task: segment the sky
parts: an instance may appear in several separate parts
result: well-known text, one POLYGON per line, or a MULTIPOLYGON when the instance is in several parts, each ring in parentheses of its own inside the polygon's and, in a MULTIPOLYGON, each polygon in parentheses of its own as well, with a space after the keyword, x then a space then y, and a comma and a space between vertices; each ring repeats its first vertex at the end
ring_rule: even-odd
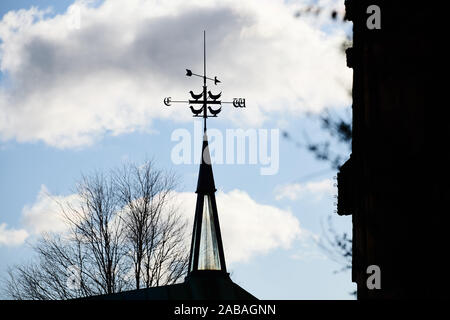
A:
MULTIPOLYGON (((328 18, 332 9, 343 15, 343 1, 220 0, 202 1, 111 0, 97 1, 2 1, 0 6, 0 202, 0 277, 5 276, 7 267, 33 260, 33 252, 30 247, 43 231, 62 232, 54 199, 76 200, 74 186, 82 175, 98 170, 107 171, 129 162, 140 163, 152 158, 158 167, 179 173, 181 183, 176 192, 182 214, 192 223, 201 139, 201 122, 194 118, 187 105, 164 106, 164 97, 187 101, 190 89, 199 94, 202 84, 201 78, 185 77, 185 68, 201 74, 203 69, 203 30, 206 30, 207 75, 221 79, 220 85, 208 84, 213 93, 222 92, 222 99, 246 98, 246 109, 224 105, 219 117, 207 120, 217 194, 217 203, 227 264, 233 280, 259 299, 354 299, 349 293, 355 290, 350 272, 334 273, 342 267, 331 259, 317 244, 323 237, 323 225, 330 213, 337 230, 351 234, 351 218, 334 215, 336 189, 333 185, 334 172, 328 163, 317 161, 312 154, 281 137, 284 130, 298 141, 304 142, 304 133, 318 141, 327 137, 318 123, 305 114, 318 114, 326 108, 346 113, 350 107, 351 69, 347 68, 340 46, 351 29, 349 23, 333 22, 328 18), (311 4, 324 8, 320 15, 295 15, 299 10, 311 4), (230 148, 233 134, 250 134, 247 144, 230 148)), ((349 150, 341 148, 342 155, 348 156, 349 150)))

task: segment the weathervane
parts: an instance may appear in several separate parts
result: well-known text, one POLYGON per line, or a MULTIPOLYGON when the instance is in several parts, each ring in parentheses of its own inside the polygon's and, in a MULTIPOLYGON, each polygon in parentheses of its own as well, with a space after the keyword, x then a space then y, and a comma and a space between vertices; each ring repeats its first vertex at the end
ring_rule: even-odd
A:
POLYGON ((191 89, 190 94, 192 99, 184 101, 176 101, 169 97, 164 98, 164 104, 167 106, 171 106, 171 103, 188 103, 191 110, 195 117, 204 117, 204 130, 206 133, 206 119, 209 117, 216 117, 221 112, 222 104, 233 104, 234 107, 239 108, 245 108, 245 98, 234 98, 232 102, 227 102, 219 100, 221 96, 222 92, 218 94, 214 94, 207 90, 206 80, 214 81, 215 86, 216 85, 221 82, 216 75, 213 79, 206 76, 206 44, 205 30, 204 32, 204 69, 203 76, 195 73, 188 69, 186 69, 186 76, 195 76, 203 78, 203 91, 199 94, 195 94, 191 89), (202 105, 199 109, 195 109, 193 105, 202 105), (212 108, 211 105, 217 105, 220 107, 216 109, 212 108))

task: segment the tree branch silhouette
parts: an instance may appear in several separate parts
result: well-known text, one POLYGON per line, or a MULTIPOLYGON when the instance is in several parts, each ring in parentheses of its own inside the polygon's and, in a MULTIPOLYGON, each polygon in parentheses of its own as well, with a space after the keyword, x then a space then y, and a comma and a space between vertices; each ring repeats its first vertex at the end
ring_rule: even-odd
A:
POLYGON ((26 264, 10 267, 5 282, 4 291, 9 298, 24 300, 56 300, 77 298, 176 283, 186 274, 188 261, 188 251, 185 246, 186 232, 186 223, 181 217, 177 208, 172 204, 173 194, 177 179, 174 174, 156 169, 152 162, 148 162, 141 166, 129 164, 105 174, 97 172, 88 176, 83 176, 76 188, 80 203, 59 202, 60 213, 68 228, 63 234, 45 233, 32 247, 36 254, 36 259, 26 264))

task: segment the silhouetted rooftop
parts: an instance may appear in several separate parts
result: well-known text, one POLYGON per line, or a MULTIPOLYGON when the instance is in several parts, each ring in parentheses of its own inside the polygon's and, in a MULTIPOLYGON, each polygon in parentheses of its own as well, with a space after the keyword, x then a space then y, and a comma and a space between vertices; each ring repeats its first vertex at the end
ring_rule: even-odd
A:
POLYGON ((229 276, 220 271, 202 270, 201 271, 193 272, 187 277, 184 283, 149 288, 122 292, 113 294, 88 297, 82 300, 258 300, 252 295, 231 280, 229 276))

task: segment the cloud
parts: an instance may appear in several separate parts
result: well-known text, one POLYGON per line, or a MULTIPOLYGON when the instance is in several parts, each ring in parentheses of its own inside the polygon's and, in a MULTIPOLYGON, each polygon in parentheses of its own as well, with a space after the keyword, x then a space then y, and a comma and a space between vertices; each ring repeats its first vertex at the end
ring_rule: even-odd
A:
POLYGON ((22 211, 22 223, 26 229, 32 234, 40 234, 44 232, 62 232, 68 229, 64 221, 61 210, 60 204, 71 204, 72 206, 76 206, 80 200, 77 194, 73 194, 66 196, 56 196, 51 194, 48 190, 45 185, 42 185, 35 202, 31 205, 26 205, 22 211))
MULTIPOLYGON (((289 211, 283 210, 273 206, 260 204, 255 201, 244 191, 235 189, 227 193, 222 191, 217 192, 216 197, 220 224, 224 246, 226 260, 228 264, 247 261, 251 259, 255 256, 265 254, 272 250, 280 248, 289 249, 294 241, 299 239, 304 231, 300 226, 299 220, 289 211)), ((184 214, 192 228, 196 200, 196 195, 192 193, 178 193, 177 197, 182 205, 184 214)))
MULTIPOLYGON (((289 211, 272 206, 261 204, 252 199, 246 192, 236 189, 227 193, 222 191, 217 192, 216 197, 223 240, 227 263, 231 263, 247 261, 255 256, 267 253, 272 250, 280 248, 289 249, 294 241, 308 236, 307 231, 301 228, 299 220, 289 211)), ((23 229, 17 230, 7 230, 5 224, 0 224, 0 244, 13 244, 18 245, 24 242, 27 237, 33 235, 38 235, 43 232, 54 232, 61 233, 67 230, 67 226, 63 221, 60 207, 58 203, 69 203, 75 207, 79 204, 79 197, 75 194, 64 196, 52 195, 43 184, 35 201, 32 205, 25 206, 22 211, 22 221, 23 229)), ((173 205, 179 208, 182 215, 188 222, 188 230, 190 233, 192 227, 196 203, 196 194, 189 192, 174 192, 173 205)), ((185 237, 189 248, 191 237, 185 237)))
POLYGON ((46 186, 42 185, 34 203, 30 205, 25 205, 22 210, 21 222, 22 228, 17 230, 13 229, 7 230, 6 224, 0 224, 0 245, 22 245, 28 237, 40 235, 45 232, 50 232, 61 233, 67 230, 68 227, 64 221, 61 209, 60 204, 69 204, 75 208, 80 204, 80 197, 76 194, 72 194, 65 196, 52 195, 48 190, 46 186))
POLYGON ((325 180, 303 183, 305 184, 295 183, 282 185, 275 187, 275 196, 276 200, 281 200, 286 198, 290 200, 296 200, 300 198, 308 197, 316 201, 321 199, 325 195, 332 195, 335 190, 333 183, 331 179, 323 179, 325 180))
POLYGON ((207 69, 209 74, 222 80, 222 85, 210 89, 222 91, 224 99, 246 96, 248 109, 231 112, 233 108, 224 108, 223 116, 243 126, 259 126, 273 114, 292 116, 306 110, 318 111, 325 107, 346 106, 351 102, 345 88, 351 82, 351 71, 345 65, 345 58, 338 48, 346 37, 342 28, 330 28, 326 33, 308 20, 295 19, 293 6, 280 1, 248 0, 184 1, 130 0, 125 4, 120 1, 106 0, 97 6, 90 5, 91 1, 78 1, 63 14, 55 15, 36 9, 12 11, 4 15, 0 24, 0 139, 27 142, 41 141, 57 148, 70 148, 90 145, 106 134, 116 135, 139 130, 152 130, 152 121, 156 119, 173 119, 177 121, 191 121, 189 110, 181 112, 169 107, 163 107, 162 99, 167 96, 185 99, 189 90, 202 87, 200 82, 184 76, 184 69, 188 67, 198 73, 202 71, 202 30, 207 29, 207 69), (79 28, 70 27, 74 12, 79 12, 79 28))
POLYGON ((324 260, 328 257, 322 252, 317 249, 317 245, 320 240, 320 236, 308 230, 304 230, 302 234, 298 245, 295 249, 295 252, 290 255, 290 259, 299 260, 307 262, 314 260, 324 260))
POLYGON ((27 231, 23 229, 8 229, 6 224, 2 223, 1 225, 0 223, 0 245, 13 246, 20 245, 25 242, 29 235, 27 231))

